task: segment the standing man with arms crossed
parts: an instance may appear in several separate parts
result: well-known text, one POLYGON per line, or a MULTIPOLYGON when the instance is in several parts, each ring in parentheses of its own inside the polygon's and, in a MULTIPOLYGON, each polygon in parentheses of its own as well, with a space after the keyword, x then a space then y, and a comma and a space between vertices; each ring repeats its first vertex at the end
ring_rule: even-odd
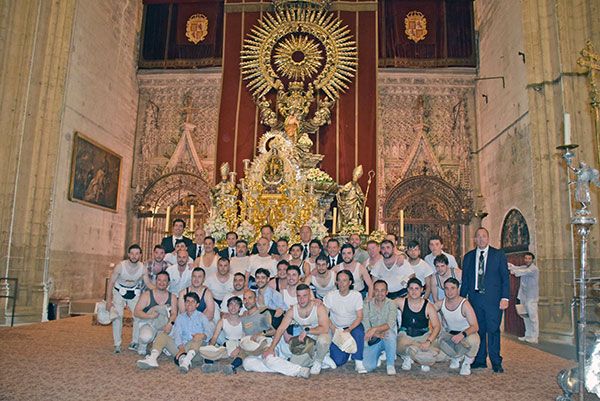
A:
POLYGON ((476 249, 472 250, 465 255, 463 261, 463 269, 462 284, 460 290, 460 296, 468 298, 475 311, 479 327, 480 345, 479 350, 471 367, 472 369, 488 367, 486 361, 488 353, 494 373, 503 373, 502 360, 500 353, 500 325, 503 311, 507 309, 509 302, 509 272, 504 252, 489 246, 489 231, 481 226, 476 232, 475 237, 476 249))

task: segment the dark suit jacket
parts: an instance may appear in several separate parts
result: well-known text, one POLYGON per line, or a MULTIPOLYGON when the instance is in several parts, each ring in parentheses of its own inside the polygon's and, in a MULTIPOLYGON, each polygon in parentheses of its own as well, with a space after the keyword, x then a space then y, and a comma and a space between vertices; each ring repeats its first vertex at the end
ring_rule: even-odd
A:
POLYGON ((229 247, 225 247, 225 248, 219 251, 218 254, 221 257, 225 257, 229 259, 230 259, 229 247))
MULTIPOLYGON (((165 253, 170 253, 174 251, 173 238, 172 234, 171 236, 164 237, 161 242, 161 244, 165 250, 165 253)), ((183 239, 186 244, 188 249, 188 252, 191 256, 194 247, 194 243, 193 242, 190 238, 183 236, 183 239)))
MULTIPOLYGON (((269 251, 269 254, 272 255, 279 255, 277 248, 277 244, 274 240, 269 251)), ((257 244, 255 243, 252 249, 252 254, 258 254, 257 244)))
POLYGON ((342 262, 343 261, 341 255, 341 253, 338 253, 335 259, 335 264, 331 265, 330 261, 331 259, 330 255, 328 254, 324 255, 326 256, 328 261, 329 269, 333 268, 334 266, 342 262))
POLYGON ((462 281, 460 291, 460 295, 464 297, 468 297, 472 303, 474 299, 481 301, 487 305, 497 308, 501 299, 510 299, 509 273, 506 256, 503 251, 497 249, 490 246, 488 251, 485 275, 484 279, 485 289, 485 293, 481 294, 475 291, 475 282, 478 264, 477 257, 478 249, 471 250, 463 257, 463 264, 462 281))

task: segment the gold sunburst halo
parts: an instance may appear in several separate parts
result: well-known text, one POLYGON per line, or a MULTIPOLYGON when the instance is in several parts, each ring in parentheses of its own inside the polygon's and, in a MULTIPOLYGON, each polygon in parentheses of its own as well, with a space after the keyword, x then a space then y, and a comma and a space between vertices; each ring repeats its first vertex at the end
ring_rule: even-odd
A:
POLYGON ((304 72, 306 77, 311 77, 315 89, 322 90, 330 99, 337 99, 340 93, 346 90, 354 77, 358 60, 358 51, 349 29, 333 14, 320 10, 298 9, 289 9, 266 14, 252 29, 245 41, 241 54, 241 71, 248 88, 257 99, 267 94, 271 89, 282 89, 282 78, 289 78, 291 74, 304 72), (286 50, 282 47, 288 37, 303 38, 310 38, 310 49, 303 52, 306 61, 300 68, 293 59, 284 56, 286 50), (322 58, 316 60, 313 42, 322 58))
POLYGON ((288 36, 282 41, 276 45, 273 63, 280 74, 295 81, 300 80, 314 76, 318 72, 322 59, 324 58, 317 42, 313 39, 305 35, 288 36))

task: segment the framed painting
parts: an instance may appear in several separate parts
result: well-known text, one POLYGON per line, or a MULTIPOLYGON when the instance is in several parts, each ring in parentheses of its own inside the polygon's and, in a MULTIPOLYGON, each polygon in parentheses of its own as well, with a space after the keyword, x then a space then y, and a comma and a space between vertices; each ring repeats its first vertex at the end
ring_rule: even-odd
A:
POLYGON ((117 211, 121 164, 121 156, 85 137, 80 132, 75 132, 73 143, 69 195, 69 200, 110 211, 115 212, 117 211))

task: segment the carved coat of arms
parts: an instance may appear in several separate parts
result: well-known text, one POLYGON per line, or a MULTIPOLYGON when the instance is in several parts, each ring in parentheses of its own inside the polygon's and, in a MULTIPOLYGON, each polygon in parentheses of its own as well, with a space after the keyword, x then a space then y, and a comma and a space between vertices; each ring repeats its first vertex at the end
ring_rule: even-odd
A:
POLYGON ((408 38, 416 43, 424 39, 428 33, 427 28, 427 20, 424 15, 424 14, 418 11, 410 11, 405 18, 405 33, 408 38))
POLYGON ((201 14, 194 14, 187 20, 186 27, 186 36, 191 43, 197 44, 205 39, 208 33, 208 19, 205 15, 201 14))

